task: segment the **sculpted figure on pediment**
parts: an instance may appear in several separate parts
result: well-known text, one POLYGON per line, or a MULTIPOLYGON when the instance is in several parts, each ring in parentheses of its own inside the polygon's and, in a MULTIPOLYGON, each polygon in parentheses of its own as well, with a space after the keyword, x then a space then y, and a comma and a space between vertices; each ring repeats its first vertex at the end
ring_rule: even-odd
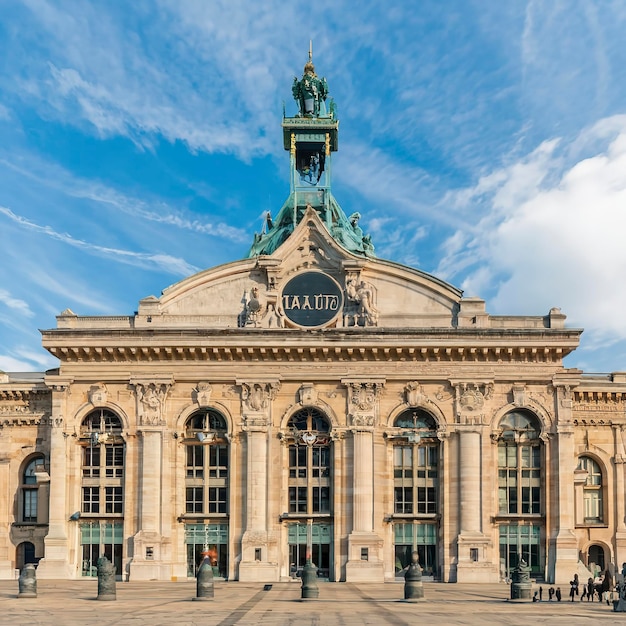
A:
POLYGON ((378 311, 375 305, 377 296, 375 288, 369 283, 354 276, 350 276, 346 281, 346 302, 344 316, 344 324, 347 326, 378 326, 378 311))

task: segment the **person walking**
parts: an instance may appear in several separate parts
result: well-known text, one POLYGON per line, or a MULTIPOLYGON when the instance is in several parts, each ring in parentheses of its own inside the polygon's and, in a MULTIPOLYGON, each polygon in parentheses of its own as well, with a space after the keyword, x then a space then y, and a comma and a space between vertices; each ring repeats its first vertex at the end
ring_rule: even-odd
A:
POLYGON ((579 594, 579 581, 578 574, 575 574, 573 579, 570 583, 570 597, 572 603, 574 600, 574 596, 579 594))

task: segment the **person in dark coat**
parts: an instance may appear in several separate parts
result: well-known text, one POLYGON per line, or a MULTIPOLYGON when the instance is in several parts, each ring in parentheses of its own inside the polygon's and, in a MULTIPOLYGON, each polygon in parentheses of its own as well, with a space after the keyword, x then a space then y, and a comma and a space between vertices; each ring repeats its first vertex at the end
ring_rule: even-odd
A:
POLYGON ((574 596, 579 594, 579 581, 578 574, 575 574, 573 579, 570 583, 570 598, 573 603, 574 600, 574 596))

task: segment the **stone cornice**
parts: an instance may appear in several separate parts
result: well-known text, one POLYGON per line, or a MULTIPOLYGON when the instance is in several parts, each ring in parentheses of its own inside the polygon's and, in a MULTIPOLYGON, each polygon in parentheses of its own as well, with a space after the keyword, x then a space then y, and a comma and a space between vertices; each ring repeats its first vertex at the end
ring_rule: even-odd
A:
POLYGON ((232 361, 236 362, 257 361, 277 362, 340 361, 348 362, 371 361, 415 361, 489 363, 557 363, 577 347, 580 330, 503 330, 485 329, 481 331, 462 329, 381 329, 372 330, 329 329, 309 332, 259 329, 244 331, 232 329, 219 331, 182 329, 175 331, 168 330, 134 331, 43 331, 43 346, 61 361, 72 362, 232 361))

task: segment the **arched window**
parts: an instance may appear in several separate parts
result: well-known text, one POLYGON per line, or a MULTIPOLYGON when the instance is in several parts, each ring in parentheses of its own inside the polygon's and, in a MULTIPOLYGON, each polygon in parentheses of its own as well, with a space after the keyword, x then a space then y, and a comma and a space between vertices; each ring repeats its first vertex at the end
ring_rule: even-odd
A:
POLYGON ((537 419, 532 414, 520 411, 509 413, 502 418, 499 425, 498 452, 498 491, 499 513, 515 515, 541 514, 541 486, 542 450, 540 436, 540 426, 537 419))
POLYGON ((227 426, 224 417, 213 409, 204 409, 193 414, 187 421, 185 425, 186 465, 186 513, 199 515, 210 514, 226 514, 228 499, 228 461, 229 446, 226 438, 227 426))
POLYGON ((603 478, 600 466, 594 459, 588 456, 580 456, 577 469, 587 473, 582 489, 583 493, 583 516, 585 524, 597 524, 603 522, 603 478))
POLYGON ((294 444, 289 446, 289 513, 330 513, 330 455, 329 434, 330 426, 328 420, 318 409, 310 407, 299 410, 290 418, 288 425, 294 436, 294 444))
POLYGON ((432 576, 437 574, 437 547, 438 525, 434 518, 439 512, 439 479, 440 442, 437 436, 438 423, 426 409, 414 408, 405 411, 394 420, 393 427, 403 430, 393 438, 394 514, 394 543, 396 572, 400 574, 410 562, 412 552, 417 550, 425 575, 432 576))
POLYGON ((209 407, 196 412, 187 419, 184 427, 185 465, 185 540, 187 550, 188 576, 195 576, 197 567, 202 561, 204 551, 209 551, 209 556, 217 569, 216 574, 226 578, 228 571, 228 512, 229 444, 227 436, 227 422, 219 412, 209 407))
POLYGON ((290 562, 297 572, 305 565, 307 547, 307 532, 311 532, 311 558, 318 568, 318 578, 328 578, 330 574, 330 557, 332 541, 331 502, 332 469, 331 460, 330 421, 320 410, 314 407, 305 407, 294 413, 288 421, 287 426, 289 476, 288 481, 288 517, 296 519, 288 524, 288 538, 290 554, 290 562))
POLYGON ((542 500, 543 445, 540 438, 541 425, 537 417, 528 411, 520 410, 507 413, 499 422, 497 435, 498 467, 498 513, 500 517, 499 532, 500 558, 508 572, 518 564, 520 558, 524 558, 530 567, 533 574, 538 574, 542 569, 542 536, 544 532, 544 526, 541 520, 542 500))
POLYGON ((103 553, 115 565, 117 574, 121 576, 123 546, 124 481, 125 473, 125 446, 122 421, 113 411, 99 407, 87 415, 81 422, 79 443, 82 457, 81 508, 79 515, 73 514, 71 519, 79 519, 82 554, 82 576, 97 576, 96 562, 103 553))
POLYGON ((41 455, 30 459, 24 468, 21 475, 21 504, 19 516, 19 521, 26 523, 38 523, 39 496, 39 488, 36 473, 45 471, 44 464, 44 457, 41 455))

